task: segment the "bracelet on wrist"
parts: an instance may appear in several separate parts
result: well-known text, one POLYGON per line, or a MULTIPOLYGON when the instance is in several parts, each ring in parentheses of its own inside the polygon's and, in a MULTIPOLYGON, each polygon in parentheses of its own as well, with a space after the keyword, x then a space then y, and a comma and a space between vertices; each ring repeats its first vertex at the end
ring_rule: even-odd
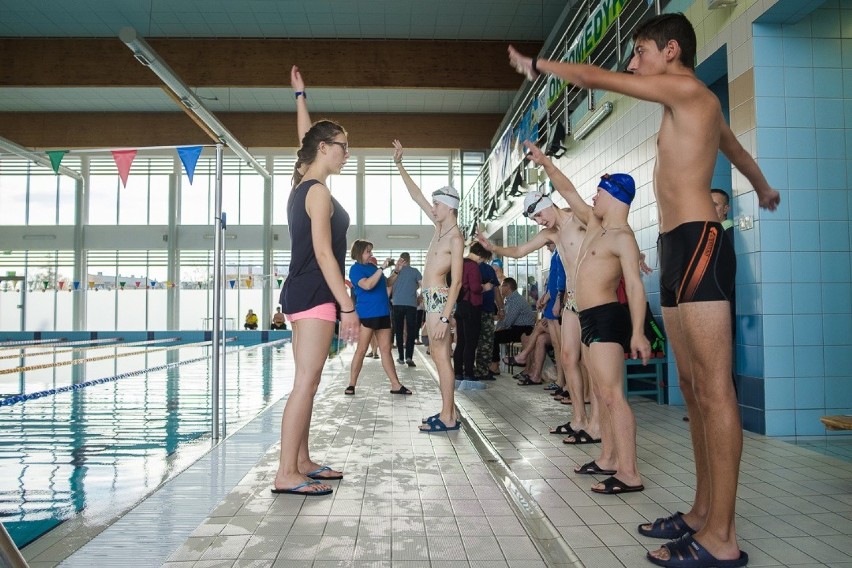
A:
POLYGON ((531 68, 534 74, 538 75, 540 72, 537 65, 537 58, 533 57, 531 61, 531 68))
POLYGON ((399 271, 395 270, 394 269, 393 274, 398 275, 399 273, 399 271))
POLYGON ((306 99, 307 98, 306 91, 295 91, 294 94, 296 99, 298 99, 299 96, 302 96, 306 99))
POLYGON ((348 310, 340 310, 341 315, 342 314, 346 314, 355 312, 355 308, 353 306, 353 309, 346 311, 348 310))

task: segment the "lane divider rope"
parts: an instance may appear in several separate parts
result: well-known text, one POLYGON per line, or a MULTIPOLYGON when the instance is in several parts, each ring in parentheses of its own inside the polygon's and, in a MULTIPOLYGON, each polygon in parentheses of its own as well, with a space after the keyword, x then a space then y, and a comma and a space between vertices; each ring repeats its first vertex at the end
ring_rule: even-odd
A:
MULTIPOLYGON (((208 359, 211 355, 204 356, 183 361, 165 364, 140 370, 127 372, 109 377, 100 378, 71 385, 25 394, 16 395, 0 399, 0 407, 8 406, 48 396, 81 389, 90 386, 109 382, 175 367, 208 359)), ((244 350, 270 346, 288 341, 290 339, 282 339, 266 343, 240 347, 228 353, 237 353, 244 350)), ((180 347, 184 347, 198 345, 198 343, 180 345, 180 347)), ((227 338, 226 341, 232 341, 236 338, 227 338)), ((200 342, 208 345, 212 342, 200 342)), ((164 349, 173 349, 176 347, 169 347, 164 349)))
MULTIPOLYGON (((83 345, 94 343, 90 341, 86 341, 66 343, 62 345, 63 347, 69 345, 80 345, 80 347, 76 347, 69 349, 62 349, 50 351, 43 351, 35 353, 4 355, 0 355, 0 360, 7 359, 28 359, 42 356, 62 354, 75 351, 91 350, 107 348, 126 347, 134 347, 142 345, 154 345, 164 343, 172 342, 180 340, 180 338, 167 338, 152 340, 148 340, 124 343, 122 338, 110 339, 112 343, 103 345, 96 345, 89 347, 83 345)), ((102 342, 108 340, 98 340, 102 342)))

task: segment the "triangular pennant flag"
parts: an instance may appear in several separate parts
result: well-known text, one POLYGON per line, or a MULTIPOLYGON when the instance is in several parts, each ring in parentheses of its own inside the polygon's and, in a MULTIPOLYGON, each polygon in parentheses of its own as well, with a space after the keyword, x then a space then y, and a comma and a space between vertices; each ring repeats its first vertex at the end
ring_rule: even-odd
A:
POLYGON ((42 281, 45 292, 46 290, 47 289, 49 284, 49 280, 46 280, 42 281))
POLYGON ((280 278, 277 278, 278 287, 279 286, 281 286, 283 281, 283 279, 279 277, 280 278))
POLYGON ((122 150, 120 151, 112 151, 112 152, 123 186, 126 187, 127 181, 132 163, 137 153, 137 150, 122 150))
POLYGON ((236 281, 237 280, 230 279, 229 282, 231 289, 233 289, 235 285, 236 281))
POLYGON ((246 287, 248 288, 252 288, 253 286, 253 280, 250 276, 249 278, 245 279, 246 287))
POLYGON ((150 280, 150 287, 151 289, 155 289, 157 285, 157 281, 153 280, 150 280))
POLYGON ((49 157, 52 167, 55 173, 58 174, 60 165, 64 155, 68 153, 68 150, 56 150, 54 151, 48 151, 46 152, 49 157))
POLYGON ((193 184, 194 171, 202 150, 202 146, 194 146, 190 147, 183 147, 177 148, 177 151, 188 177, 190 184, 193 184))
POLYGON ((122 290, 124 290, 126 282, 127 281, 120 281, 119 283, 122 290))
POLYGON ((73 288, 74 290, 78 290, 80 285, 80 281, 74 281, 72 282, 73 288))
POLYGON ((60 290, 62 290, 64 289, 65 281, 59 281, 58 284, 60 290))
POLYGON ((135 284, 135 288, 139 288, 141 284, 141 281, 135 281, 134 284, 135 284))

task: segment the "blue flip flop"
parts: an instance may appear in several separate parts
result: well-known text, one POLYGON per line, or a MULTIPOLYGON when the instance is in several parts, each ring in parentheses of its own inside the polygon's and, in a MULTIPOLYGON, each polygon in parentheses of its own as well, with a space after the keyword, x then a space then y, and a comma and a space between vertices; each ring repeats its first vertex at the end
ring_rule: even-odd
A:
POLYGON ((459 430, 461 425, 461 424, 457 418, 456 422, 454 426, 448 427, 438 416, 431 421, 423 424, 429 428, 420 428, 420 432, 427 433, 446 432, 459 430))
POLYGON ((305 491, 303 489, 322 484, 320 481, 315 480, 311 480, 288 489, 280 489, 273 487, 270 491, 275 494, 289 494, 302 495, 307 497, 310 496, 319 496, 331 494, 334 490, 330 488, 316 491, 310 490, 305 491))
POLYGON ((327 466, 323 466, 315 470, 304 475, 312 479, 321 481, 326 480, 338 480, 343 479, 343 474, 337 474, 333 476, 322 476, 321 474, 328 471, 333 471, 331 467, 327 466))
POLYGON ((669 568, 738 568, 747 565, 749 559, 747 553, 740 551, 740 555, 737 559, 729 560, 718 560, 698 543, 690 533, 676 540, 671 541, 663 545, 670 551, 670 557, 667 561, 653 557, 649 552, 646 558, 654 564, 669 568))

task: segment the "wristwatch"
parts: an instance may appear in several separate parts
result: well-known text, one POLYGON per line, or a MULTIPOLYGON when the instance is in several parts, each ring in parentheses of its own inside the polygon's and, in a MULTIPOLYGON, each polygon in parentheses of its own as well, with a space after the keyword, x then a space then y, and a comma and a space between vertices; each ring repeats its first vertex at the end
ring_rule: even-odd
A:
POLYGON ((449 324, 449 320, 448 318, 444 316, 440 316, 440 320, 442 323, 449 324))

